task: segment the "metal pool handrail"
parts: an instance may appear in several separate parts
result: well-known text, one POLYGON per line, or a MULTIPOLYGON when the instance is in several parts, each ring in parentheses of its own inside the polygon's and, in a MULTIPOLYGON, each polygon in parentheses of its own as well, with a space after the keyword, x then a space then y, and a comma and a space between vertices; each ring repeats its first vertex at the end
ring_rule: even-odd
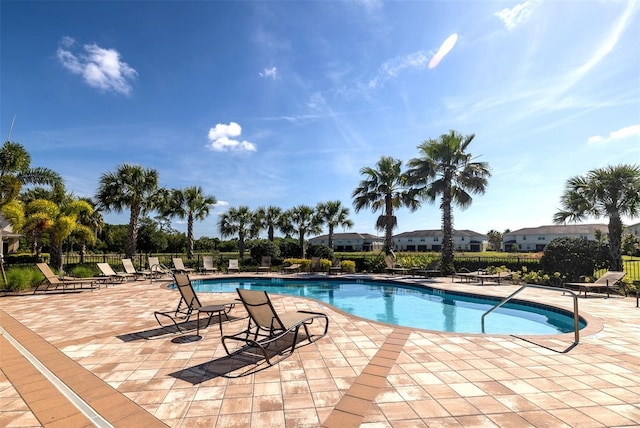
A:
POLYGON ((517 290, 483 314, 481 318, 482 332, 485 333, 485 316, 502 306, 526 288, 534 288, 555 291, 559 291, 571 294, 574 302, 574 336, 575 338, 574 343, 576 346, 579 342, 579 319, 577 294, 572 291, 564 288, 559 288, 530 284, 524 284, 517 290))

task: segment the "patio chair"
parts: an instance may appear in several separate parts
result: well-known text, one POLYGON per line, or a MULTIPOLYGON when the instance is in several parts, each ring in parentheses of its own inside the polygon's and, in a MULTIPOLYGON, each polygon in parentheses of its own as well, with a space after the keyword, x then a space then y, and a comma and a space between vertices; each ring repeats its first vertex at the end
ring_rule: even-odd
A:
POLYGON ((617 271, 608 271, 592 283, 582 282, 573 282, 565 283, 564 285, 571 288, 578 288, 578 294, 582 291, 584 291, 584 297, 587 298, 587 291, 601 290, 605 289, 608 298, 609 296, 610 289, 620 289, 620 282, 626 274, 625 272, 617 271))
POLYGON ((311 257, 310 271, 313 272, 320 271, 321 267, 320 262, 320 257, 314 256, 315 257, 311 257))
POLYGON ((329 269, 329 274, 338 274, 342 272, 342 268, 341 261, 336 259, 335 258, 332 262, 332 264, 329 269))
POLYGON ((205 274, 210 273, 214 273, 218 272, 218 269, 214 265, 212 256, 203 256, 203 266, 201 272, 205 274))
MULTIPOLYGON (((88 284, 91 290, 96 287, 95 285, 100 280, 97 278, 78 278, 56 275, 46 263, 36 263, 36 266, 44 276, 43 281, 36 285, 33 294, 40 290, 41 291, 47 291, 52 287, 57 290, 60 287, 62 287, 63 294, 68 286, 72 286, 75 291, 76 285, 84 285, 88 284), (44 289, 40 288, 44 285, 44 289)), ((99 289, 99 283, 97 287, 99 289)))
POLYGON ((263 256, 262 255, 261 264, 258 268, 258 272, 265 272, 269 273, 271 270, 271 257, 269 256, 263 256))
POLYGON ((227 268, 228 273, 233 272, 239 272, 239 266, 238 259, 229 259, 228 270, 227 268))
MULTIPOLYGON (((181 325, 188 323, 193 315, 197 315, 202 310, 210 315, 206 326, 208 326, 214 313, 218 313, 219 317, 220 327, 222 322, 221 318, 223 315, 229 320, 228 314, 233 307, 239 303, 238 299, 217 299, 201 303, 193 287, 190 279, 188 275, 183 273, 175 273, 174 278, 176 287, 180 294, 180 298, 176 310, 166 311, 155 311, 154 316, 159 325, 164 328, 169 325, 163 324, 161 320, 169 319, 179 332, 183 332, 181 325), (224 307, 212 312, 206 309, 213 307, 224 307)), ((199 329, 199 323, 196 323, 197 328, 199 329)))
POLYGON ((127 259, 121 259, 125 273, 133 275, 135 280, 148 278, 152 275, 151 271, 138 271, 133 264, 131 259, 125 258, 127 259))
POLYGON ((107 263, 97 263, 98 268, 102 274, 102 278, 106 280, 114 283, 118 282, 122 283, 130 279, 135 279, 135 275, 121 272, 115 272, 111 266, 107 263))
POLYGON ((411 270, 412 275, 425 276, 423 277, 429 278, 439 276, 442 274, 439 268, 439 260, 435 260, 431 262, 424 268, 419 267, 413 268, 411 270))
POLYGON ((287 273, 297 273, 300 271, 301 265, 302 264, 297 263, 296 264, 292 264, 289 266, 283 268, 283 270, 287 273))
POLYGON ((384 258, 386 266, 386 270, 387 272, 392 274, 399 273, 406 273, 410 271, 410 269, 401 266, 396 264, 395 260, 392 256, 388 255, 387 254, 384 258))
POLYGON ((310 344, 325 336, 328 330, 329 321, 327 315, 322 313, 307 311, 286 312, 278 313, 275 309, 266 291, 239 289, 236 290, 249 316, 249 321, 246 329, 235 334, 222 337, 222 344, 228 355, 242 352, 257 353, 266 360, 267 364, 272 365, 293 354, 298 344, 299 339, 306 339, 310 344), (238 341, 244 344, 231 353, 227 341, 238 341), (309 328, 316 320, 320 330, 314 334, 310 333, 309 328), (305 338, 299 338, 300 327, 304 328, 305 338), (278 341, 284 341, 287 347, 278 346, 278 341), (250 352, 253 348, 256 352, 250 352))
POLYGON ((190 273, 194 272, 194 268, 186 268, 184 265, 182 258, 174 258, 172 259, 173 267, 173 271, 176 273, 190 273))
POLYGON ((160 262, 158 257, 149 256, 148 259, 149 269, 151 272, 151 278, 155 278, 159 276, 171 273, 171 270, 165 266, 160 262))

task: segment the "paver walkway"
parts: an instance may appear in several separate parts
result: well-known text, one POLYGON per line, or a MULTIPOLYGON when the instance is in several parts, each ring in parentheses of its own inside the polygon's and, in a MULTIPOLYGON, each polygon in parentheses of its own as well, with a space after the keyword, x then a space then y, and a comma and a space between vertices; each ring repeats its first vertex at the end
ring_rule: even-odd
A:
MULTIPOLYGON (((318 342, 299 348, 293 356, 272 367, 244 377, 228 378, 228 365, 217 326, 201 330, 202 340, 187 340, 192 336, 159 334, 152 311, 175 306, 177 292, 139 281, 90 292, 0 297, 0 427, 58 426, 286 427, 417 427, 421 426, 578 427, 633 427, 640 421, 640 313, 634 298, 588 296, 579 300, 581 313, 589 314, 590 324, 582 333, 580 344, 572 348, 573 334, 527 338, 434 332, 387 325, 351 316, 322 303, 293 296, 272 296, 278 310, 295 308, 326 312, 330 319, 329 334, 318 342), (78 395, 68 396, 58 382, 78 395), (38 361, 45 367, 45 374, 38 369, 38 361)), ((515 286, 459 284, 446 279, 429 282, 432 286, 507 296, 515 286)), ((532 289, 523 295, 571 309, 571 299, 559 293, 541 293, 532 289)), ((241 329, 243 321, 224 323, 225 333, 241 329)), ((244 315, 240 308, 231 313, 238 319, 244 315)))

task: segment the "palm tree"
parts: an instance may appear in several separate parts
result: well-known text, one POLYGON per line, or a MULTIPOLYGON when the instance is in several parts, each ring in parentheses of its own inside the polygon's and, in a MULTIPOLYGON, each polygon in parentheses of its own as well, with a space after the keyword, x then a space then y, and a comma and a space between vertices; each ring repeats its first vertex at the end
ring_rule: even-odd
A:
POLYGON ((79 243, 80 247, 79 256, 80 254, 80 263, 84 263, 84 260, 87 244, 93 245, 98 240, 98 235, 102 230, 105 224, 102 214, 96 207, 96 203, 91 198, 83 197, 78 199, 88 203, 92 208, 92 212, 84 211, 80 212, 78 216, 78 221, 79 225, 76 229, 73 234, 79 243))
POLYGON ((227 212, 221 215, 218 222, 220 233, 223 237, 238 235, 238 246, 240 259, 244 259, 245 245, 245 240, 251 236, 251 229, 254 221, 253 217, 254 215, 251 211, 248 206, 241 206, 237 208, 232 208, 227 212))
POLYGON ((386 156, 382 156, 375 168, 365 167, 360 170, 360 174, 366 177, 353 192, 354 206, 356 213, 365 208, 371 208, 373 212, 382 211, 376 222, 376 229, 385 231, 385 254, 391 254, 393 247, 392 231, 397 224, 397 219, 395 215, 395 209, 402 207, 407 207, 413 212, 420 206, 419 202, 411 188, 407 186, 407 177, 401 170, 402 164, 401 160, 386 156))
POLYGON ((288 210, 283 214, 283 218, 287 221, 282 221, 281 224, 286 234, 297 234, 303 258, 306 256, 306 247, 304 238, 308 234, 319 234, 322 230, 321 225, 321 221, 314 211, 312 207, 305 205, 299 205, 288 210))
MULTIPOLYGON (((24 185, 31 184, 52 186, 63 183, 62 177, 51 169, 39 167, 35 168, 31 168, 31 158, 29 154, 21 144, 8 141, 0 148, 0 211, 3 211, 6 205, 11 204, 15 201, 24 185)), ((2 232, 3 228, 0 224, 0 267, 2 271, 3 280, 6 282, 3 260, 3 243, 2 232)))
POLYGON ((187 218, 187 259, 193 259, 194 241, 193 224, 195 220, 203 222, 209 214, 211 208, 217 201, 214 195, 204 195, 202 187, 198 186, 190 186, 183 190, 177 189, 172 190, 168 209, 165 214, 183 219, 187 218))
POLYGON ((624 165, 610 166, 589 171, 585 176, 576 176, 569 179, 564 193, 561 197, 561 203, 562 209, 554 215, 554 223, 559 224, 568 221, 578 222, 590 217, 600 218, 609 217, 608 231, 610 258, 610 270, 623 271, 621 247, 623 227, 622 216, 637 217, 640 211, 640 165, 624 165))
POLYGON ((282 209, 275 206, 271 206, 267 207, 260 207, 256 210, 254 219, 255 219, 255 233, 257 236, 262 229, 267 229, 268 240, 273 242, 275 230, 279 228, 282 214, 282 209))
POLYGON ((474 162, 474 157, 466 151, 476 134, 464 136, 452 129, 448 134, 443 134, 436 140, 430 139, 422 143, 417 147, 421 157, 410 159, 407 173, 410 183, 422 198, 432 203, 440 196, 440 208, 442 212, 443 243, 442 247, 441 268, 444 274, 452 273, 454 269, 453 264, 454 253, 453 238, 453 224, 452 203, 464 209, 471 205, 472 199, 470 193, 484 194, 491 173, 487 162, 474 162))
POLYGON ((323 203, 319 203, 317 207, 318 214, 320 221, 328 226, 328 244, 330 248, 333 248, 333 236, 335 227, 353 228, 354 222, 349 219, 349 209, 342 206, 341 201, 336 200, 334 201, 330 201, 323 203))
POLYGON ((101 208, 107 211, 121 212, 126 208, 130 208, 130 215, 125 253, 127 258, 134 258, 136 247, 138 222, 141 215, 153 209, 157 203, 156 197, 158 190, 158 174, 156 170, 144 168, 138 165, 124 163, 117 167, 116 173, 108 172, 101 176, 98 190, 95 198, 99 203, 101 208))

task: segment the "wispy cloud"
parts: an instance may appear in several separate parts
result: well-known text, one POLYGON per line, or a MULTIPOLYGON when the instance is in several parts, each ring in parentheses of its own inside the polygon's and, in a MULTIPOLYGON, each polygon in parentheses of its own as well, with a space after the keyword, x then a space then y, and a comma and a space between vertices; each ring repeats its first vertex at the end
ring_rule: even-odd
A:
POLYGON ((228 124, 217 124, 209 130, 208 137, 210 144, 209 146, 212 150, 221 152, 228 151, 256 151, 256 145, 245 140, 244 141, 240 141, 234 138, 240 136, 242 132, 241 126, 235 122, 231 122, 228 124))
POLYGON ((636 136, 640 138, 640 124, 638 125, 634 125, 620 129, 615 131, 611 131, 607 137, 597 135, 589 137, 587 141, 590 144, 604 144, 612 142, 616 140, 622 139, 630 137, 636 136))
POLYGON ((86 44, 78 54, 71 51, 76 45, 75 39, 65 36, 60 42, 57 52, 57 57, 64 67, 73 73, 80 75, 89 86, 105 91, 111 91, 127 95, 133 90, 130 82, 139 74, 125 62, 121 61, 119 52, 113 49, 102 48, 95 44, 86 44))
POLYGON ((277 67, 273 66, 275 67, 267 68, 266 68, 261 72, 259 74, 260 77, 276 79, 277 77, 277 67))
POLYGON ((440 47, 435 55, 431 59, 428 65, 428 68, 431 69, 435 68, 446 55, 452 50, 455 45, 457 41, 458 36, 455 32, 447 38, 440 47))
POLYGON ((531 15, 538 1, 534 0, 528 0, 511 8, 505 8, 495 13, 494 16, 496 16, 501 20, 502 20, 508 30, 512 30, 527 20, 531 15))
POLYGON ((411 69, 422 69, 427 68, 432 54, 425 51, 417 51, 404 56, 397 57, 383 63, 379 68, 377 74, 366 83, 365 88, 374 89, 383 86, 385 82, 400 75, 403 71, 411 69))

